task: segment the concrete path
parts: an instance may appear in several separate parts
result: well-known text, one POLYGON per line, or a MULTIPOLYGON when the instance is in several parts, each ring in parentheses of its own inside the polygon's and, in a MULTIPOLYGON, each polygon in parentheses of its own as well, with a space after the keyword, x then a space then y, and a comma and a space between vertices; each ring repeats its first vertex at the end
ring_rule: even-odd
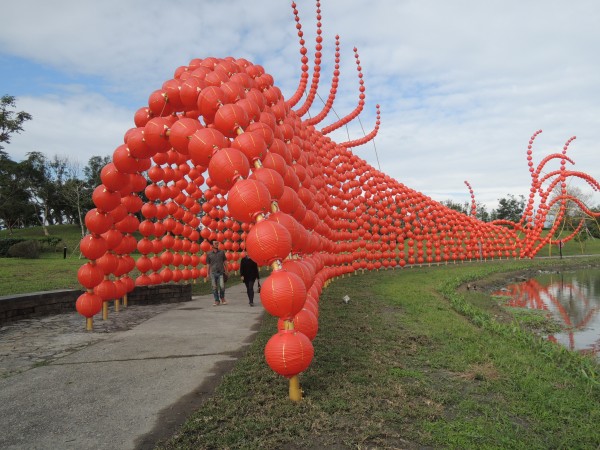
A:
MULTIPOLYGON (((175 304, 127 331, 116 331, 82 348, 64 351, 65 355, 0 379, 0 449, 137 449, 152 448, 157 441, 169 437, 176 429, 213 391, 224 373, 231 369, 237 359, 251 342, 259 326, 263 311, 259 295, 255 296, 255 307, 249 307, 244 284, 227 288, 228 305, 212 306, 212 295, 195 297, 191 302, 175 304)), ((126 308, 118 315, 128 314, 126 308)))

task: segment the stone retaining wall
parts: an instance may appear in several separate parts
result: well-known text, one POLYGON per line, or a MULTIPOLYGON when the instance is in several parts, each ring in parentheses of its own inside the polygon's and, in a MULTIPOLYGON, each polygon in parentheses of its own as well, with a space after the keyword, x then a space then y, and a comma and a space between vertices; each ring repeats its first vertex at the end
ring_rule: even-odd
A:
MULTIPOLYGON (((55 291, 39 292, 6 296, 0 296, 0 325, 22 319, 75 311, 75 303, 82 290, 57 290, 55 291)), ((151 286, 138 286, 128 294, 128 304, 135 304, 140 305, 162 303, 169 303, 190 301, 192 296, 192 284, 166 284, 151 286)))

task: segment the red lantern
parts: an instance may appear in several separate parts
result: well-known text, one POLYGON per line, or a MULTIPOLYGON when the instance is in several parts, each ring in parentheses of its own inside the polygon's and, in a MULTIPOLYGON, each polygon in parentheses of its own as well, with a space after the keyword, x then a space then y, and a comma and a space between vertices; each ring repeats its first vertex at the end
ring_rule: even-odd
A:
POLYGON ((218 109, 214 117, 214 124, 215 128, 222 132, 227 137, 234 138, 247 127, 249 120, 247 113, 242 107, 236 104, 226 104, 218 109))
POLYGON ((233 148, 223 148, 214 154, 209 164, 208 169, 209 175, 214 184, 221 189, 228 190, 232 187, 239 178, 247 178, 250 169, 248 160, 242 152, 233 148))
POLYGON ((212 123, 216 113, 220 106, 226 102, 226 97, 224 92, 218 86, 208 86, 201 90, 197 97, 197 108, 205 119, 206 123, 212 123))
POLYGON ((79 314, 87 318, 91 318, 101 310, 103 301, 101 297, 90 292, 86 292, 79 296, 76 302, 76 308, 79 314))
POLYGON ((238 181, 232 188, 229 193, 227 201, 227 206, 229 211, 229 215, 236 220, 242 222, 253 222, 257 214, 265 214, 270 211, 271 203, 271 198, 267 187, 261 182, 249 179, 238 181))
POLYGON ((106 253, 108 246, 106 240, 100 236, 90 235, 86 235, 80 242, 80 248, 81 252, 86 258, 90 260, 94 260, 100 257, 106 253))
POLYGON ((136 278, 135 283, 136 286, 146 286, 151 284, 151 280, 149 276, 144 274, 142 274, 136 278))
POLYGON ((229 140, 219 131, 213 128, 204 128, 195 132, 191 137, 188 147, 189 156, 193 163, 200 166, 207 167, 214 153, 219 149, 229 146, 229 140))
POLYGON ((167 151, 170 145, 167 134, 169 130, 171 123, 166 117, 156 117, 151 119, 150 119, 144 128, 144 138, 149 149, 155 152, 163 152, 167 151))
POLYGON ((284 159, 281 155, 275 153, 269 152, 265 157, 262 162, 263 166, 274 170, 278 173, 283 177, 285 176, 286 172, 287 165, 284 159))
POLYGON ((138 160, 130 154, 129 148, 125 145, 120 145, 113 153, 113 163, 116 168, 120 172, 128 174, 135 174, 138 170, 138 160))
POLYGON ((118 257, 114 253, 108 252, 101 257, 96 260, 96 264, 102 271, 104 275, 109 275, 117 270, 118 264, 118 257))
POLYGON ((284 270, 275 271, 262 283, 260 296, 262 305, 270 314, 284 319, 291 318, 301 310, 306 300, 307 293, 305 285, 301 278, 297 275, 291 272, 284 270))
POLYGON ((295 216, 296 211, 302 206, 299 198, 296 192, 288 186, 285 186, 283 194, 280 198, 278 202, 280 209, 284 212, 291 215, 295 216))
POLYGON ((96 187, 92 194, 92 200, 97 207, 103 211, 109 212, 111 211, 121 204, 121 195, 117 192, 112 192, 107 189, 104 185, 100 185, 96 187))
POLYGON ((99 235, 104 233, 110 229, 113 224, 113 218, 109 213, 93 208, 86 214, 85 219, 85 224, 89 231, 99 235))
POLYGON ((302 333, 292 330, 281 330, 270 339, 266 345, 264 352, 266 361, 273 371, 285 377, 289 378, 302 372, 307 369, 312 361, 314 354, 314 348, 309 338, 302 333))
POLYGON ((255 169, 249 177, 250 179, 254 179, 263 182, 268 189, 272 199, 278 200, 283 194, 284 190, 284 181, 280 174, 276 171, 272 169, 265 167, 260 167, 262 168, 255 169))
POLYGON ((314 276, 309 269, 308 265, 301 260, 297 259, 288 259, 282 262, 283 268, 288 271, 294 273, 300 277, 304 283, 307 290, 309 289, 312 284, 314 280, 314 276))
POLYGON ((90 262, 88 262, 80 267, 78 270, 78 280, 82 286, 88 289, 91 289, 100 284, 104 277, 104 274, 102 269, 96 265, 90 262))
POLYGON ((106 186, 106 188, 112 191, 119 191, 129 184, 129 175, 126 173, 119 172, 113 163, 109 163, 102 168, 100 175, 102 183, 106 186))
POLYGON ((173 148, 178 152, 185 155, 188 155, 188 145, 194 132, 202 128, 203 128, 198 120, 187 118, 181 118, 173 124, 170 130, 169 141, 173 148))
POLYGON ((150 258, 144 255, 143 254, 136 262, 136 266, 139 271, 143 274, 152 270, 152 262, 150 258))
POLYGON ((294 329, 304 334, 312 341, 316 336, 318 332, 318 320, 315 314, 309 310, 304 307, 299 313, 294 316, 293 321, 294 325, 294 329))
POLYGON ((251 258, 259 265, 268 265, 277 260, 284 260, 289 254, 292 247, 291 237, 289 232, 284 227, 278 223, 266 220, 263 220, 254 225, 248 234, 246 241, 246 250, 251 258))
POLYGON ((257 160, 262 160, 266 154, 267 150, 266 142, 260 133, 244 132, 235 138, 232 143, 232 147, 237 149, 243 152, 251 163, 257 160))
POLYGON ((112 300, 117 298, 117 289, 115 285, 112 280, 104 279, 99 285, 94 288, 94 293, 100 297, 104 301, 112 300))

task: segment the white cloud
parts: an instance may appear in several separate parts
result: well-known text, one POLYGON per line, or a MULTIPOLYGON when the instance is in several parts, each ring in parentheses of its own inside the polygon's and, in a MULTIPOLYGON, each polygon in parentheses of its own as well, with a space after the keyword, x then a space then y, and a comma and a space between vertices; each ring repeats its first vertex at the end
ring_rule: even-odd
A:
MULTIPOLYGON (((598 78, 600 63, 595 55, 600 45, 600 5, 593 0, 575 2, 498 0, 476 2, 461 0, 455 2, 396 0, 365 1, 323 0, 321 4, 324 43, 320 95, 327 98, 333 65, 333 36, 340 34, 342 76, 334 109, 341 116, 356 107, 358 82, 352 47, 358 47, 368 100, 360 122, 349 125, 350 140, 373 128, 376 102, 382 106, 381 130, 375 142, 383 170, 403 183, 440 201, 448 197, 465 200, 469 195, 463 180, 470 180, 478 199, 494 207, 498 198, 510 193, 527 195, 530 181, 525 156, 528 139, 537 129, 544 129, 534 148, 534 162, 559 149, 572 134, 578 137, 569 150, 579 169, 599 178, 598 147, 600 140, 600 93, 598 78)), ((195 57, 218 56, 243 57, 263 65, 288 97, 296 90, 300 71, 297 31, 287 2, 258 1, 109 1, 101 2, 20 0, 3 5, 4 26, 0 31, 0 52, 59 70, 65 78, 51 81, 63 85, 57 98, 28 92, 18 97, 18 107, 34 115, 23 134, 15 137, 7 150, 14 156, 35 149, 49 154, 69 152, 77 157, 110 154, 131 124, 134 110, 146 102, 149 94, 172 76, 175 69, 195 57), (88 83, 88 75, 99 83, 73 89, 73 82, 88 83)), ((311 60, 315 45, 315 3, 298 2, 304 35, 311 60)), ((376 167, 372 143, 354 151, 376 167)), ((331 134, 338 141, 348 140, 346 128, 331 134)), ((317 98, 310 114, 316 114, 323 106, 317 98)), ((337 120, 332 113, 320 126, 337 120)))

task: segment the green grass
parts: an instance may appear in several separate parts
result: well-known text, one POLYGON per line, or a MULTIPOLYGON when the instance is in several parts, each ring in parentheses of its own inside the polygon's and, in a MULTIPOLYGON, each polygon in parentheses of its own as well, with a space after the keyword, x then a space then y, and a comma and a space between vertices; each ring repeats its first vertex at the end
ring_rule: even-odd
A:
MULTIPOLYGON (((162 448, 417 448, 597 448, 600 444, 600 369, 595 361, 538 338, 530 332, 544 330, 543 320, 521 315, 515 317, 482 289, 466 292, 458 287, 467 282, 484 285, 483 278, 499 284, 507 272, 543 267, 568 267, 584 264, 600 265, 600 257, 517 261, 511 260, 410 268, 377 272, 337 279, 322 293, 320 301, 319 333, 315 340, 315 361, 300 378, 306 397, 297 405, 287 399, 287 380, 271 372, 262 355, 267 340, 276 332, 276 320, 266 315, 254 343, 232 372, 226 375, 215 393, 162 448), (341 300, 344 295, 352 297, 347 306, 341 300)), ((0 258, 0 295, 77 287, 76 270, 86 261, 71 249, 66 260, 61 252, 44 254, 40 260, 0 258)), ((210 284, 199 281, 192 286, 195 294, 210 292, 210 284)), ((73 229, 65 241, 78 243, 80 237, 73 229)), ((229 283, 237 283, 238 277, 233 275, 229 283)))
MULTIPOLYGON (((79 256, 78 247, 82 236, 80 227, 76 225, 54 225, 47 227, 50 235, 51 236, 61 237, 62 241, 57 247, 55 253, 62 258, 63 252, 63 247, 67 246, 67 254, 70 256, 79 256)), ((43 229, 40 227, 30 227, 28 228, 14 229, 11 235, 7 230, 0 230, 0 238, 9 238, 9 237, 30 239, 43 238, 44 236, 43 229)))
MULTIPOLYGON (((88 261, 79 254, 78 245, 81 238, 81 230, 76 226, 70 225, 62 226, 49 226, 50 235, 60 237, 62 241, 55 251, 43 252, 39 259, 10 258, 0 258, 0 296, 63 289, 82 289, 77 279, 77 270, 88 261), (67 246, 67 255, 64 259, 63 246, 67 246)), ((44 236, 41 226, 14 230, 13 234, 9 235, 7 230, 0 231, 0 238, 10 237, 39 238, 44 236)), ((197 280, 192 286, 192 295, 202 295, 211 293, 210 283, 203 280, 197 280)), ((241 283, 240 276, 233 273, 227 284, 234 284, 241 283)), ((129 275, 134 279, 140 274, 135 268, 129 275)), ((262 277, 266 279, 267 272, 263 270, 262 277)), ((137 259, 138 255, 134 253, 133 257, 137 259)))
MULTIPOLYGON (((480 264, 461 264, 370 273, 336 280, 321 294, 319 323, 320 331, 314 341, 316 360, 300 378, 306 396, 298 405, 287 399, 287 380, 273 373, 264 362, 263 351, 266 342, 276 330, 275 318, 266 317, 254 343, 232 372, 225 377, 215 393, 162 448, 259 448, 263 449, 298 448, 597 448, 600 443, 600 407, 600 369, 594 361, 536 337, 506 317, 496 320, 497 302, 490 297, 482 309, 458 288, 461 283, 506 272, 559 263, 566 267, 575 261, 544 260, 529 262, 508 261, 480 264), (346 294, 352 298, 347 306, 340 300, 346 294)), ((600 265, 599 258, 584 261, 600 265)))

